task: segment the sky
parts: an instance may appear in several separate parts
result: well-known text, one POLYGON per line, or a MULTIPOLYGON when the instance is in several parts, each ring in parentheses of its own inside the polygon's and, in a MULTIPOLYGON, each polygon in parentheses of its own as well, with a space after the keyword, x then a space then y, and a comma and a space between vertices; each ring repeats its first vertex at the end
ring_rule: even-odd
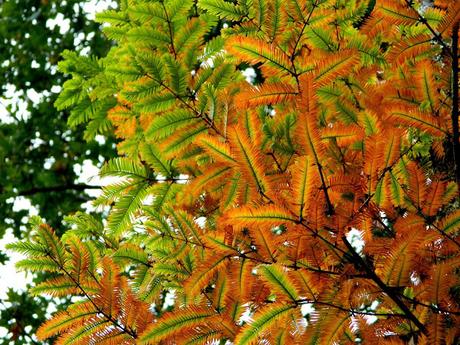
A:
MULTIPOLYGON (((17 272, 15 268, 15 264, 24 257, 20 254, 8 251, 10 260, 4 265, 0 265, 0 300, 3 300, 6 296, 9 287, 18 290, 24 290, 27 283, 32 282, 32 276, 23 272, 17 272)), ((26 109, 27 104, 18 98, 22 95, 22 91, 9 88, 6 94, 6 98, 0 98, 0 122, 8 123, 13 120, 9 115, 6 109, 9 104, 13 103, 23 118, 27 118, 29 115, 26 109)), ((89 160, 85 160, 82 166, 78 165, 73 167, 81 174, 77 182, 86 183, 92 185, 104 185, 109 181, 101 181, 98 176, 99 169, 89 160)), ((113 2, 109 0, 90 0, 82 7, 90 19, 94 19, 95 14, 113 6, 113 2)), ((31 204, 29 200, 23 197, 20 197, 15 200, 14 209, 19 210, 24 209, 29 211, 29 216, 38 215, 38 211, 31 204)), ((58 24, 61 34, 69 30, 69 19, 64 18, 63 14, 58 14, 56 18, 48 20, 47 25, 51 28, 58 24)), ((5 245, 16 240, 12 233, 12 230, 8 230, 2 239, 0 239, 0 251, 5 251, 5 245)), ((26 91, 26 94, 29 99, 38 104, 42 95, 39 94, 32 88, 26 91)), ((99 190, 89 190, 88 194, 93 197, 98 197, 99 190)), ((7 332, 5 328, 0 327, 0 337, 3 337, 7 332)), ((60 88, 54 88, 50 92, 59 92, 60 88)), ((90 208, 91 204, 87 204, 83 207, 90 208)), ((99 136, 97 140, 103 140, 103 137, 99 136)))

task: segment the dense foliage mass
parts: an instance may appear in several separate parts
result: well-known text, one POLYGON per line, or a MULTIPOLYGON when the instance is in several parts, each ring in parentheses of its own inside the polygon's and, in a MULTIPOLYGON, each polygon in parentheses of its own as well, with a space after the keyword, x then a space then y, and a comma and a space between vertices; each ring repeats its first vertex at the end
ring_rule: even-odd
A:
MULTIPOLYGON (((113 140, 109 134, 103 146, 97 142, 85 143, 82 128, 71 130, 67 124, 68 110, 57 111, 53 106, 60 88, 67 77, 56 71, 60 53, 65 49, 73 49, 79 52, 89 52, 98 56, 106 54, 110 45, 99 29, 100 24, 90 20, 85 10, 87 3, 79 0, 9 0, 0 2, 0 240, 12 230, 14 236, 19 239, 28 237, 27 217, 36 209, 55 229, 57 234, 63 233, 65 229, 61 222, 63 215, 82 209, 81 204, 91 199, 84 189, 97 187, 78 182, 78 166, 101 163, 103 156, 107 158, 114 156, 113 140)), ((31 338, 40 324, 45 321, 50 298, 33 298, 25 292, 5 288, 19 282, 3 275, 0 290, 0 345, 39 343, 31 338)), ((0 263, 10 265, 8 252, 0 245, 0 263)), ((34 277, 35 282, 42 281, 43 274, 34 277)), ((51 304, 61 304, 56 300, 51 304)))
POLYGON ((56 103, 59 109, 72 108, 71 125, 86 123, 88 134, 113 126, 120 141, 118 148, 120 157, 107 162, 100 175, 116 177, 116 182, 106 187, 94 204, 112 206, 106 224, 80 212, 65 219, 72 226, 60 240, 50 227, 34 219, 35 240, 13 244, 11 248, 30 256, 18 265, 29 270, 53 272, 56 276, 33 288, 32 293, 83 297, 42 325, 37 334, 40 339, 57 336, 56 344, 203 344, 216 341, 240 344, 406 344, 457 344, 460 340, 459 270, 460 266, 460 212, 458 208, 459 157, 458 124, 458 54, 459 2, 437 1, 431 5, 421 1, 263 0, 228 2, 221 0, 188 0, 138 1, 122 1, 119 10, 100 14, 107 36, 117 42, 107 56, 100 60, 66 52, 60 69, 72 75, 56 103), (362 248, 350 236, 360 232, 362 248), (255 75, 258 79, 246 81, 241 72, 255 75), (175 299, 172 308, 168 300, 173 293, 175 299))

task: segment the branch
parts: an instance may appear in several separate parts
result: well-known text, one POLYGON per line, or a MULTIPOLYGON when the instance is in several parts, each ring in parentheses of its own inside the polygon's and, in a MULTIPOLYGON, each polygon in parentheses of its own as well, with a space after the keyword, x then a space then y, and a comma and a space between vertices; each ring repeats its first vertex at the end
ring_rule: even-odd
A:
POLYGON ((57 192, 60 192, 69 190, 82 191, 86 189, 99 189, 102 187, 100 186, 91 185, 85 184, 67 184, 65 185, 61 185, 42 187, 33 187, 29 189, 17 192, 18 197, 19 196, 25 196, 32 195, 40 193, 57 192))
POLYGON ((460 187, 460 153, 459 130, 459 109, 458 111, 459 103, 459 97, 458 93, 459 91, 458 80, 459 74, 458 51, 458 40, 459 22, 457 21, 453 27, 452 40, 452 97, 453 102, 452 105, 452 114, 453 142, 454 158, 456 178, 457 186, 460 187))
POLYGON ((177 58, 177 53, 175 49, 174 42, 174 37, 171 23, 172 24, 163 1, 160 1, 161 4, 165 15, 166 17, 166 21, 168 25, 169 34, 171 43, 172 52, 174 56, 174 58, 177 58))
POLYGON ((317 165, 321 181, 321 185, 320 189, 322 189, 324 193, 325 197, 326 205, 326 215, 331 217, 334 213, 334 208, 328 193, 328 188, 326 185, 326 183, 323 171, 322 165, 317 161, 317 165))
POLYGON ((385 313, 371 312, 362 311, 351 308, 342 307, 342 306, 327 302, 320 301, 316 300, 310 300, 308 298, 296 300, 297 305, 298 304, 314 304, 327 306, 346 312, 351 314, 352 315, 363 315, 374 316, 395 317, 406 318, 407 320, 407 316, 404 314, 385 313))
POLYGON ((406 304, 401 300, 399 295, 395 293, 395 291, 381 280, 374 271, 355 250, 352 246, 348 241, 343 235, 342 240, 350 252, 353 258, 353 262, 351 262, 356 268, 364 270, 370 279, 374 281, 381 290, 397 305, 407 318, 415 324, 422 333, 427 334, 427 331, 425 327, 421 322, 412 312, 406 304))
POLYGON ((415 298, 411 298, 407 296, 403 295, 402 296, 403 298, 409 301, 413 304, 419 305, 424 307, 428 308, 437 313, 450 314, 456 315, 460 316, 460 311, 454 311, 441 308, 432 304, 427 304, 422 302, 415 298))
MULTIPOLYGON (((418 17, 418 21, 425 25, 426 27, 430 32, 433 36, 434 39, 443 47, 443 51, 449 53, 447 54, 452 55, 448 46, 444 41, 440 33, 436 32, 433 28, 428 22, 426 18, 421 15, 414 7, 411 1, 410 0, 406 0, 406 2, 407 6, 415 12, 418 17)), ((457 25, 457 29, 458 31, 458 27, 457 25)))

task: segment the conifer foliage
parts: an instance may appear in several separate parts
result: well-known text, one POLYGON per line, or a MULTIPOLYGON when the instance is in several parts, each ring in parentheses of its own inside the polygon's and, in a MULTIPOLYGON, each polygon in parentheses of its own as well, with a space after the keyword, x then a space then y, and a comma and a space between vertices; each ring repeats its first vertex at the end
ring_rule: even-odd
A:
POLYGON ((117 43, 106 57, 98 60, 67 53, 60 69, 72 74, 57 102, 58 107, 72 109, 71 126, 85 123, 90 134, 112 125, 119 140, 119 157, 107 163, 101 175, 117 177, 117 182, 105 187, 95 204, 112 206, 106 223, 102 224, 84 213, 67 217, 71 229, 59 240, 47 226, 35 220, 35 239, 9 246, 29 256, 18 265, 24 269, 55 272, 54 278, 34 288, 32 293, 81 296, 67 311, 58 313, 38 330, 38 338, 57 337, 55 344, 207 344, 216 341, 238 344, 456 344, 460 343, 460 216, 458 197, 460 162, 458 119, 458 33, 460 17, 460 2, 452 1, 366 0, 199 0, 121 1, 119 9, 100 13, 96 20, 106 23, 105 34, 117 43), (256 73, 256 81, 247 82, 241 73, 250 66, 256 73), (361 233, 362 249, 351 238, 351 233, 361 233), (165 303, 173 293, 174 306, 165 303))

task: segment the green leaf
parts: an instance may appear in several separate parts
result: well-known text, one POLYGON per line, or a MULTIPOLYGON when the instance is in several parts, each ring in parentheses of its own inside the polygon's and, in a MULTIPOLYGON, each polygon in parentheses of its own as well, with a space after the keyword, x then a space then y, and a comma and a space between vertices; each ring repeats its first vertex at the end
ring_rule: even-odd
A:
POLYGON ((319 27, 310 27, 306 32, 307 36, 312 44, 317 48, 331 52, 337 50, 337 48, 333 40, 330 32, 319 27))
POLYGON ((247 15, 246 11, 239 6, 227 1, 221 0, 199 0, 198 3, 199 8, 206 10, 211 14, 215 15, 223 19, 231 20, 232 21, 236 21, 241 20, 241 18, 247 15))
POLYGON ((283 271, 283 267, 279 265, 275 264, 263 266, 261 268, 261 274, 270 285, 272 287, 278 291, 288 296, 294 302, 298 300, 299 298, 296 287, 293 282, 289 280, 288 276, 286 271, 283 271))
POLYGON ((155 172, 160 174, 165 177, 172 177, 175 170, 172 165, 172 160, 168 160, 164 158, 160 150, 152 143, 143 143, 140 148, 140 153, 143 160, 154 169, 155 172))
POLYGON ((144 182, 132 187, 115 205, 110 214, 108 220, 108 228, 114 236, 119 237, 129 230, 132 225, 135 213, 140 209, 143 202, 148 194, 148 188, 147 190, 148 183, 144 182))
POLYGON ((179 310, 169 313, 163 317, 161 322, 152 324, 140 337, 139 344, 156 344, 161 343, 162 340, 170 339, 176 333, 185 328, 190 328, 202 324, 207 319, 214 315, 214 311, 211 309, 207 309, 190 306, 185 309, 179 310))
POLYGON ((187 130, 183 130, 179 132, 173 137, 171 137, 171 140, 165 143, 165 147, 164 151, 167 155, 178 153, 184 150, 189 145, 194 142, 195 138, 201 133, 205 132, 209 128, 205 125, 200 123, 197 125, 190 126, 187 130))
POLYGON ((109 160, 101 169, 100 172, 100 177, 113 176, 124 177, 138 180, 139 179, 148 179, 148 175, 146 170, 144 166, 137 164, 132 160, 128 158, 120 157, 109 160))
POLYGON ((179 129, 185 126, 199 121, 197 117, 189 111, 182 109, 178 109, 172 112, 169 112, 163 115, 158 115, 153 118, 151 123, 145 134, 148 139, 162 139, 172 135, 179 129))
POLYGON ((127 243, 122 245, 112 256, 115 260, 118 260, 122 262, 125 261, 136 264, 141 264, 150 267, 149 259, 147 254, 145 250, 136 245, 127 243))
POLYGON ((254 321, 246 325, 242 330, 237 336, 235 340, 235 344, 240 345, 254 344, 259 337, 260 337, 272 327, 278 328, 280 326, 276 322, 281 318, 286 316, 290 313, 293 306, 289 305, 276 303, 276 304, 267 307, 261 308, 254 319, 254 321))

